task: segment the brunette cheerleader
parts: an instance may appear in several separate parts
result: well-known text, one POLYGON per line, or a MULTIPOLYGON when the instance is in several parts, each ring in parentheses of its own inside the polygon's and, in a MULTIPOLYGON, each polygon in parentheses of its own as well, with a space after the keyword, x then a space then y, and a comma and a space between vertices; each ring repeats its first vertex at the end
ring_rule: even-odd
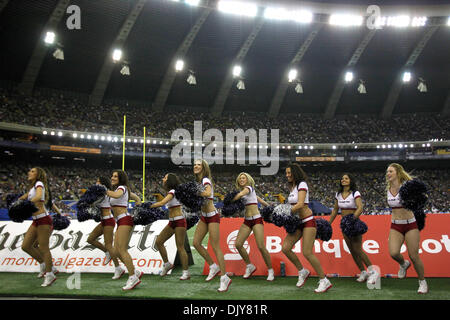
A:
MULTIPOLYGON (((360 192, 357 189, 355 180, 350 174, 346 173, 341 178, 339 189, 335 196, 336 200, 331 215, 329 222, 332 224, 340 208, 342 217, 353 214, 354 218, 358 220, 363 210, 363 205, 360 192)), ((362 234, 350 237, 343 232, 344 239, 355 263, 360 270, 360 274, 356 281, 360 282, 364 282, 366 281, 371 284, 375 283, 379 276, 378 272, 373 268, 372 264, 362 248, 362 234), (368 271, 365 270, 364 265, 367 265, 368 271)))
POLYGON ((54 283, 56 277, 54 273, 55 269, 53 268, 52 257, 49 247, 49 240, 53 227, 53 222, 51 217, 45 207, 45 203, 50 200, 47 175, 43 168, 35 167, 28 171, 29 192, 20 197, 21 200, 28 200, 34 203, 38 209, 37 211, 32 214, 33 221, 26 233, 22 245, 22 249, 41 264, 40 269, 44 268, 44 283, 40 286, 47 287, 54 283), (33 245, 37 240, 37 246, 33 245))
POLYGON ((288 233, 282 245, 282 251, 286 256, 297 268, 299 272, 297 287, 302 287, 310 274, 309 270, 305 269, 292 249, 295 243, 302 238, 302 254, 314 268, 320 278, 318 287, 315 290, 316 293, 323 293, 330 289, 332 285, 325 275, 320 262, 313 252, 313 247, 317 232, 316 223, 311 210, 308 206, 309 200, 309 192, 307 183, 308 179, 306 175, 299 165, 294 163, 289 165, 286 169, 286 176, 290 190, 288 200, 292 207, 292 213, 298 215, 301 220, 299 228, 293 233, 288 233))
POLYGON ((117 227, 114 239, 114 251, 120 259, 125 265, 128 271, 129 278, 126 284, 122 289, 125 290, 131 290, 141 283, 141 279, 143 272, 134 268, 133 261, 128 251, 128 245, 134 226, 133 220, 131 216, 128 212, 128 204, 129 198, 135 200, 137 205, 141 205, 141 201, 130 189, 127 174, 121 170, 117 170, 112 173, 111 181, 112 189, 116 191, 107 190, 107 195, 110 199, 110 202, 114 217, 117 223, 117 227))
MULTIPOLYGON (((93 230, 88 237, 87 242, 105 253, 105 265, 107 265, 112 259, 115 267, 114 276, 111 278, 114 280, 118 279, 125 273, 124 269, 120 267, 113 245, 114 230, 116 223, 114 217, 111 212, 110 198, 106 195, 103 200, 97 205, 100 208, 102 216, 102 220, 93 230), (102 234, 104 237, 104 244, 98 241, 98 239, 102 234)), ((111 190, 111 184, 110 179, 103 177, 98 177, 96 184, 105 186, 107 190, 111 190)))
POLYGON ((187 223, 181 209, 181 204, 175 196, 175 189, 181 182, 177 175, 169 173, 164 176, 163 181, 163 188, 168 192, 165 198, 159 202, 154 203, 151 207, 154 208, 160 207, 167 205, 169 212, 169 224, 161 231, 156 240, 156 245, 164 262, 163 268, 160 275, 164 276, 175 266, 168 261, 167 251, 164 244, 174 233, 175 235, 176 246, 179 255, 183 271, 180 280, 190 280, 190 274, 188 268, 188 255, 185 249, 185 240, 187 227, 187 223))

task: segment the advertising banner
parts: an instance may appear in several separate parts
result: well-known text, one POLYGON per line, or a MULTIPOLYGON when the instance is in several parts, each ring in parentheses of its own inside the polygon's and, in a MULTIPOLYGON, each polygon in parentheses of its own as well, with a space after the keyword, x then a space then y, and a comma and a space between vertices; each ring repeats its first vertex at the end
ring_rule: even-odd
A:
MULTIPOLYGON (((92 220, 86 221, 81 223, 76 220, 71 220, 70 226, 64 230, 58 231, 53 231, 50 241, 50 246, 54 266, 61 272, 75 272, 114 273, 114 266, 112 261, 105 266, 105 253, 86 242, 88 236, 98 223, 92 220)), ((0 272, 39 272, 39 264, 21 249, 24 236, 32 221, 25 221, 21 223, 15 223, 11 221, 0 221, 0 272)), ((129 243, 129 252, 136 268, 147 274, 158 274, 162 268, 163 262, 155 244, 156 237, 168 223, 168 220, 159 220, 147 226, 135 226, 129 243)), ((174 235, 165 244, 170 262, 174 263, 177 252, 174 235)), ((98 240, 103 243, 103 236, 98 240)), ((123 268, 126 267, 120 262, 123 268)))
MULTIPOLYGON (((420 247, 419 254, 424 264, 426 277, 450 277, 450 242, 449 235, 450 215, 446 214, 427 214, 425 227, 420 233, 420 247)), ((379 215, 377 216, 360 216, 362 220, 368 225, 368 231, 362 238, 363 249, 374 266, 378 266, 383 277, 396 276, 400 266, 390 256, 388 246, 388 240, 391 221, 391 215, 379 215)), ((333 222, 333 235, 330 241, 324 242, 316 239, 313 251, 320 261, 324 272, 330 276, 354 276, 360 272, 353 260, 349 250, 344 240, 340 227, 340 215, 333 222)), ((246 265, 234 245, 239 229, 243 222, 243 218, 222 218, 220 224, 220 244, 225 260, 227 272, 231 272, 237 275, 244 275, 246 265)), ((280 275, 280 263, 284 262, 287 276, 297 276, 299 272, 281 251, 283 241, 286 235, 285 229, 266 222, 264 228, 266 247, 270 254, 275 275, 280 275)), ((244 244, 251 261, 258 268, 253 275, 267 275, 267 268, 259 251, 252 233, 244 244)), ((317 275, 313 268, 301 253, 301 239, 293 248, 304 267, 310 270, 312 275, 317 275)), ((412 264, 407 273, 407 277, 418 277, 412 264)), ((404 243, 400 251, 406 260, 410 260, 404 243)), ((208 243, 208 250, 213 260, 217 262, 210 243, 208 243)), ((209 266, 205 263, 203 274, 207 275, 209 271, 209 266)), ((330 217, 321 217, 327 220, 330 217)))

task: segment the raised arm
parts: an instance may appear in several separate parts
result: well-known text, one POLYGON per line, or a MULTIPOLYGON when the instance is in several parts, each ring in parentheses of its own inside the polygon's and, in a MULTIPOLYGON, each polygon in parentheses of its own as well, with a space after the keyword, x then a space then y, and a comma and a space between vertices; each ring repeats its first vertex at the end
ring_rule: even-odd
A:
POLYGON ((258 202, 262 204, 262 205, 266 207, 267 206, 269 206, 269 204, 263 199, 258 196, 257 197, 258 202))
POLYGON ((247 188, 244 188, 243 190, 236 195, 233 199, 233 201, 237 201, 238 200, 244 196, 249 194, 250 192, 251 191, 247 188))
POLYGON ((174 196, 170 193, 168 193, 165 198, 158 202, 156 202, 150 206, 152 207, 150 208, 155 208, 164 206, 166 204, 171 200, 172 200, 174 196))
POLYGON ((141 205, 142 202, 139 196, 138 197, 135 193, 131 192, 130 193, 130 198, 135 201, 137 205, 141 205))

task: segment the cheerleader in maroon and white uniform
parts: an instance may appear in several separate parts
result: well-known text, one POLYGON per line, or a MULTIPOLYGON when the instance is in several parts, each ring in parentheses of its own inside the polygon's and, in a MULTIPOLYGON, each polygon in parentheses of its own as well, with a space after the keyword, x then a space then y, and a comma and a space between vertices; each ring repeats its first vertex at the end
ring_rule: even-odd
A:
POLYGON ((188 255, 185 249, 185 241, 187 226, 186 220, 182 213, 181 204, 175 196, 175 189, 181 182, 177 175, 168 172, 163 179, 163 187, 168 193, 164 199, 151 205, 152 208, 161 207, 167 204, 169 211, 169 224, 161 231, 156 240, 156 245, 164 262, 163 269, 160 275, 164 276, 175 266, 168 261, 167 251, 165 248, 164 244, 174 233, 178 253, 179 255, 183 271, 180 280, 186 280, 190 279, 190 274, 188 268, 188 255))
POLYGON ((245 215, 244 222, 238 233, 235 245, 238 251, 246 264, 246 270, 243 278, 248 279, 256 270, 256 266, 251 263, 248 253, 244 247, 244 243, 253 230, 255 240, 268 269, 268 274, 267 281, 274 281, 274 272, 271 261, 270 255, 266 248, 265 243, 263 220, 258 209, 258 202, 265 206, 269 205, 262 199, 256 195, 254 179, 247 173, 243 172, 238 175, 235 184, 236 188, 242 190, 234 197, 233 202, 242 198, 245 205, 245 215))
POLYGON ((30 189, 29 192, 20 197, 19 199, 23 200, 27 199, 35 204, 38 210, 32 214, 33 221, 26 233, 22 245, 22 249, 41 264, 44 264, 45 268, 44 282, 41 286, 45 287, 51 285, 56 279, 53 266, 51 253, 49 247, 49 239, 53 229, 53 221, 45 207, 45 203, 50 199, 46 172, 42 168, 36 167, 29 170, 28 175, 28 180, 30 189), (37 241, 38 246, 33 245, 37 241))
POLYGON ((115 233, 114 244, 114 249, 116 254, 125 265, 128 271, 129 278, 126 284, 122 289, 125 290, 129 290, 134 289, 137 285, 141 283, 141 279, 143 272, 134 268, 133 261, 128 251, 128 245, 134 226, 133 218, 131 216, 128 212, 128 204, 129 198, 135 200, 137 205, 141 205, 141 199, 130 191, 127 174, 121 170, 115 170, 111 178, 111 183, 112 187, 116 191, 107 190, 107 195, 110 199, 111 207, 118 226, 115 233))
POLYGON ((313 247, 317 232, 316 223, 311 210, 308 206, 309 200, 309 192, 307 182, 308 178, 299 165, 294 163, 289 165, 286 169, 286 175, 290 189, 288 200, 292 207, 292 213, 297 214, 301 220, 301 224, 297 230, 293 233, 288 233, 282 245, 282 251, 293 264, 297 267, 299 276, 298 278, 297 287, 302 287, 310 274, 309 270, 305 269, 292 249, 296 242, 303 238, 302 245, 302 254, 309 262, 318 274, 320 279, 318 288, 314 289, 316 293, 320 293, 325 292, 333 286, 325 276, 320 262, 313 252, 313 247))
POLYGON ((214 193, 210 169, 208 163, 204 160, 195 160, 193 169, 197 182, 202 184, 205 188, 205 191, 200 194, 207 199, 201 209, 202 211, 200 219, 195 231, 193 243, 195 248, 208 264, 209 266, 209 274, 205 281, 210 281, 220 272, 221 274, 219 292, 223 292, 227 291, 232 281, 226 273, 224 256, 220 247, 220 233, 219 229, 220 219, 220 215, 214 205, 213 200, 214 193), (202 242, 207 233, 209 233, 209 240, 218 261, 219 266, 214 262, 206 249, 202 246, 202 242))
MULTIPOLYGON (((102 215, 102 220, 93 230, 88 237, 87 242, 104 252, 106 256, 105 265, 109 263, 112 259, 115 267, 115 272, 112 278, 115 280, 120 278, 126 271, 120 267, 113 245, 114 230, 116 223, 114 217, 111 212, 110 198, 106 195, 102 202, 96 205, 100 208, 102 215), (97 240, 102 234, 104 237, 104 244, 103 244, 97 240)), ((111 183, 109 179, 104 177, 99 177, 96 183, 98 185, 104 185, 109 191, 111 188, 111 183)))
MULTIPOLYGON (((352 213, 355 219, 359 219, 359 217, 362 213, 363 209, 363 205, 360 192, 357 189, 355 180, 350 174, 346 173, 341 178, 339 189, 335 196, 336 199, 334 207, 331 214, 329 222, 332 224, 340 208, 341 211, 341 216, 343 217, 352 213)), ((378 272, 373 267, 369 259, 362 248, 362 234, 354 237, 349 237, 343 233, 343 236, 349 249, 354 261, 361 272, 357 280, 359 282, 363 282, 367 280, 369 284, 374 284, 379 276, 378 272), (369 272, 365 270, 364 265, 366 265, 369 272)))
POLYGON ((424 277, 424 266, 419 254, 420 234, 416 220, 412 211, 403 208, 399 192, 401 185, 412 178, 404 169, 400 164, 393 163, 388 166, 386 173, 387 193, 387 201, 392 210, 392 222, 389 237, 389 252, 392 258, 399 263, 400 267, 398 274, 398 278, 405 278, 407 270, 410 266, 410 262, 404 259, 400 252, 402 245, 405 241, 408 252, 410 258, 418 275, 419 283, 418 294, 424 294, 428 292, 428 288, 427 283, 424 277))

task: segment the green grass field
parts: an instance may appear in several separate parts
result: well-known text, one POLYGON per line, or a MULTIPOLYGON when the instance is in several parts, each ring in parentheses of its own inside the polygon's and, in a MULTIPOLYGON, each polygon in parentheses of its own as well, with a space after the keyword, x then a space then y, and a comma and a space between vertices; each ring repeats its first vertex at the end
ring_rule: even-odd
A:
MULTIPOLYGON (((317 286, 318 278, 310 277, 302 289, 298 289, 295 285, 297 281, 297 277, 277 277, 273 283, 266 282, 265 277, 253 277, 245 281, 240 275, 232 277, 233 281, 229 291, 225 293, 216 292, 220 282, 218 277, 209 283, 205 282, 205 278, 202 274, 204 262, 194 248, 192 251, 195 264, 190 267, 191 279, 187 281, 180 281, 181 267, 175 268, 171 275, 162 278, 157 275, 144 275, 141 284, 134 290, 124 293, 121 288, 126 283, 127 275, 118 280, 111 280, 112 274, 101 274, 87 273, 81 274, 81 288, 69 290, 66 283, 71 274, 62 273, 58 274, 57 280, 52 286, 45 288, 40 287, 43 280, 36 278, 37 273, 0 273, 0 296, 54 297, 73 298, 121 298, 144 299, 185 299, 208 300, 369 300, 450 300, 450 278, 427 278, 430 292, 425 295, 417 295, 418 280, 414 278, 410 279, 381 279, 381 290, 369 290, 365 284, 357 283, 354 278, 329 278, 334 285, 327 293, 317 294, 313 292, 317 286)), ((188 235, 191 244, 194 230, 190 229, 188 235)))

